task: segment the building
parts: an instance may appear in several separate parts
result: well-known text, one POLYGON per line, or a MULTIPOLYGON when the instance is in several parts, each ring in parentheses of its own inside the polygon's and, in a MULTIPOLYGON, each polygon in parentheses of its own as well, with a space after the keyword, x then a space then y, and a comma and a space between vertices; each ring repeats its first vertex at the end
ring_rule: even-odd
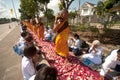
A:
POLYGON ((93 22, 97 22, 98 21, 96 16, 94 14, 96 6, 97 5, 89 2, 85 2, 80 8, 80 14, 79 12, 80 16, 80 23, 88 23, 92 21, 93 22))
POLYGON ((80 16, 90 16, 94 14, 95 9, 96 5, 88 2, 86 2, 81 6, 80 11, 80 16))

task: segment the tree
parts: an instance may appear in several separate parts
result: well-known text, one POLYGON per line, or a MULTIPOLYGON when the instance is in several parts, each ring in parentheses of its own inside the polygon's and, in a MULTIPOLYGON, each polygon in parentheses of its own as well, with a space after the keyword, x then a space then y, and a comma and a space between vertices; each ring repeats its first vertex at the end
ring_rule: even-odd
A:
POLYGON ((66 9, 67 9, 68 11, 69 7, 74 0, 60 0, 60 3, 58 4, 59 6, 59 10, 66 9))
POLYGON ((54 14, 53 16, 54 12, 52 9, 47 9, 47 14, 45 11, 44 13, 44 17, 45 15, 48 19, 48 21, 53 21, 54 19, 54 14))
POLYGON ((72 10, 69 14, 69 18, 73 20, 73 24, 74 24, 74 20, 78 14, 77 15, 77 11, 72 12, 72 10))
MULTIPOLYGON (((49 0, 35 0, 35 2, 38 2, 36 3, 41 4, 41 2, 44 6, 43 12, 47 14, 47 4, 51 1, 49 0)), ((46 27, 48 24, 48 17, 46 15, 46 24, 47 22, 46 27)))
POLYGON ((2 24, 10 22, 10 19, 6 18, 0 18, 0 24, 2 24))
POLYGON ((19 20, 15 18, 11 18, 11 21, 17 21, 19 20))
POLYGON ((111 14, 110 9, 120 1, 117 0, 107 0, 103 2, 101 1, 99 1, 96 8, 96 12, 98 16, 101 20, 100 19, 101 22, 104 26, 104 28, 107 28, 107 26, 111 20, 112 16, 116 13, 112 13, 111 14))
POLYGON ((20 0, 20 7, 19 11, 21 14, 21 19, 28 19, 36 17, 35 16, 35 13, 36 15, 39 11, 39 8, 37 3, 33 0, 20 0))

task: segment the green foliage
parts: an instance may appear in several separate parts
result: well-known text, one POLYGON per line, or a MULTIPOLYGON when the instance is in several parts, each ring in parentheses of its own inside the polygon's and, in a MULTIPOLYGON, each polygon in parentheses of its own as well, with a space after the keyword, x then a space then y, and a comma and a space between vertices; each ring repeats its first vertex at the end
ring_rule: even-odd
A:
POLYGON ((112 29, 108 28, 104 28, 103 31, 106 33, 111 33, 112 29))
MULTIPOLYGON (((40 3, 44 5, 44 9, 43 7, 41 11, 44 12, 46 19, 46 25, 48 25, 48 15, 49 9, 47 8, 47 4, 51 1, 49 0, 35 0, 35 2, 37 2, 39 4, 40 4, 40 3)), ((40 6, 41 5, 39 5, 39 6, 40 6)), ((51 18, 51 17, 50 16, 50 18, 51 18)))
POLYGON ((37 3, 33 0, 20 0, 20 7, 19 11, 21 14, 21 19, 29 19, 34 17, 36 13, 37 14, 39 12, 39 8, 37 3))
POLYGON ((119 2, 119 0, 106 0, 104 3, 106 9, 108 10, 112 8, 113 6, 119 2))
POLYGON ((12 21, 17 21, 19 20, 15 18, 11 18, 12 21))
POLYGON ((65 9, 69 9, 69 7, 74 0, 60 0, 60 3, 58 4, 59 8, 59 10, 65 9), (66 1, 67 1, 67 2, 66 3, 66 1))
POLYGON ((10 22, 10 19, 4 18, 0 18, 0 24, 6 23, 10 22))
POLYGON ((47 14, 45 11, 44 13, 45 15, 44 16, 48 18, 49 21, 53 21, 55 17, 54 17, 53 13, 54 15, 54 11, 51 9, 47 9, 47 14))
POLYGON ((99 32, 98 28, 94 27, 95 26, 90 26, 88 29, 92 32, 99 32))
POLYGON ((59 9, 60 10, 64 9, 64 8, 62 4, 63 3, 58 3, 59 9))
MULTIPOLYGON (((107 27, 110 22, 110 17, 114 16, 112 15, 116 13, 113 13, 109 12, 112 7, 113 9, 114 5, 115 5, 120 1, 118 0, 106 0, 105 2, 99 1, 96 8, 96 12, 99 17, 101 20, 101 24, 105 25, 104 26, 104 28, 108 28, 107 27)), ((111 24, 110 23, 110 25, 111 25, 111 24)))
POLYGON ((77 11, 72 12, 72 10, 69 14, 69 18, 74 19, 77 15, 77 11))
POLYGON ((43 4, 48 3, 51 1, 49 0, 35 0, 36 2, 39 1, 38 2, 43 4))
POLYGON ((97 5, 96 10, 97 15, 103 17, 105 12, 104 3, 101 1, 99 1, 97 5))
POLYGON ((74 31, 83 31, 83 32, 87 30, 89 28, 83 24, 79 24, 78 26, 72 25, 70 25, 71 30, 74 31))

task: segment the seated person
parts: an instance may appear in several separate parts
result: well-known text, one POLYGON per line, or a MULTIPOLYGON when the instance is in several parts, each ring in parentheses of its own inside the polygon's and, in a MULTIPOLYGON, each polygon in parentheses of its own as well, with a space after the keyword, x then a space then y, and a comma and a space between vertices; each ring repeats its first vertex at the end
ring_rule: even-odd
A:
POLYGON ((31 35, 27 35, 25 38, 25 44, 24 42, 25 46, 34 45, 34 41, 32 36, 31 35))
POLYGON ((13 47, 14 50, 17 54, 22 55, 23 53, 22 49, 21 51, 21 46, 23 46, 25 42, 25 37, 29 34, 27 32, 23 32, 22 31, 21 36, 19 40, 13 47))
POLYGON ((37 50, 35 46, 31 45, 32 46, 25 47, 24 51, 24 55, 22 59, 22 72, 24 79, 25 80, 29 80, 29 78, 36 74, 36 69, 35 68, 38 63, 39 57, 38 53, 37 55, 37 50))
POLYGON ((39 67, 39 69, 36 75, 34 75, 28 80, 57 80, 57 75, 58 73, 56 68, 50 67, 45 64, 40 64, 39 67))
POLYGON ((101 64, 102 62, 102 53, 103 49, 100 45, 100 42, 98 40, 94 40, 91 47, 90 46, 89 53, 87 54, 85 54, 81 56, 81 58, 88 59, 95 64, 101 64))
POLYGON ((53 36, 54 33, 52 28, 49 26, 48 32, 53 36))
POLYGON ((81 42, 78 34, 75 33, 73 36, 73 38, 71 38, 72 44, 73 45, 69 46, 70 51, 71 51, 76 55, 74 56, 79 56, 82 52, 80 49, 80 44, 81 42))
POLYGON ((52 39, 52 34, 50 32, 48 27, 46 27, 44 34, 46 42, 47 41, 51 41, 52 39))
MULTIPOLYGON (((101 72, 100 70, 101 80, 104 80, 105 75, 109 72, 111 68, 114 68, 115 71, 120 72, 120 49, 116 49, 115 51, 114 49, 108 57, 106 57, 105 61, 102 65, 101 72)), ((120 75, 119 73, 118 75, 120 75)))
POLYGON ((21 24, 20 27, 20 32, 23 33, 21 32, 26 32, 27 28, 23 23, 24 22, 19 23, 21 24))

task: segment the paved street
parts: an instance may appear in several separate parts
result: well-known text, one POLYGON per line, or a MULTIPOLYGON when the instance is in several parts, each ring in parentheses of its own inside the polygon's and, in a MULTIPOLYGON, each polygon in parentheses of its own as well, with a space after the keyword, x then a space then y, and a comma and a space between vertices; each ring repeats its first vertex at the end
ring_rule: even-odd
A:
POLYGON ((7 24, 0 25, 0 80, 23 80, 21 70, 21 57, 14 53, 13 49, 12 48, 15 43, 16 41, 17 43, 20 33, 19 35, 20 29, 20 28, 15 26, 17 25, 16 23, 12 23, 11 25, 10 23, 11 27, 11 29, 9 29, 9 25, 10 24, 7 24))

